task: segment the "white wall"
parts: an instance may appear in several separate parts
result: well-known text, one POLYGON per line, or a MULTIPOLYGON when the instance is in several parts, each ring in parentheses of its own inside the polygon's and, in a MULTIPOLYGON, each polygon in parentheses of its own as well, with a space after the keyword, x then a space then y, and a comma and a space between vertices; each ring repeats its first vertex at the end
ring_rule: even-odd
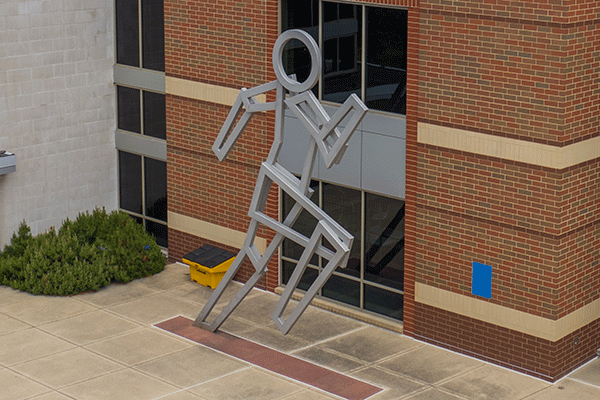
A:
POLYGON ((22 220, 26 220, 35 234, 60 224, 66 216, 73 217, 79 212, 103 206, 110 210, 117 207, 117 186, 116 153, 114 142, 115 116, 115 98, 112 74, 114 59, 114 0, 0 0, 0 147, 17 155, 17 171, 0 177, 0 249, 7 242, 22 220))

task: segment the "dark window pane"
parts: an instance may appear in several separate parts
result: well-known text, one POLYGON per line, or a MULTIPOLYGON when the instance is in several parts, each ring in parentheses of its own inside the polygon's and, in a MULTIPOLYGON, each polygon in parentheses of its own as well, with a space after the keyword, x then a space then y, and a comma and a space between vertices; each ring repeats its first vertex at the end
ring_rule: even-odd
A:
POLYGON ((360 305, 360 283, 355 281, 340 277, 341 276, 332 275, 324 285, 322 289, 322 296, 330 298, 348 304, 359 307, 360 305))
MULTIPOLYGON (((304 290, 308 290, 311 284, 315 281, 318 276, 318 270, 308 267, 307 267, 304 272, 300 281, 298 285, 298 289, 304 290)), ((296 263, 291 262, 283 260, 282 263, 282 283, 287 285, 296 265, 296 263)))
POLYGON ((360 66, 361 52, 362 20, 362 7, 349 4, 323 2, 323 100, 342 103, 352 92, 361 97, 361 70, 360 66))
POLYGON ((364 286, 364 309, 388 316, 395 319, 403 320, 403 295, 367 285, 364 286))
POLYGON ((143 227, 144 223, 143 222, 143 218, 134 216, 129 214, 128 214, 131 218, 143 227))
POLYGON ((407 58, 406 54, 407 38, 407 11, 384 8, 367 7, 366 60, 367 64, 366 77, 366 105, 370 108, 402 114, 406 114, 406 78, 407 58))
POLYGON ((167 190, 166 167, 166 162, 144 157, 145 176, 146 216, 158 219, 167 222, 167 190))
POLYGON ((289 29, 301 29, 307 31, 318 43, 318 18, 319 14, 318 7, 318 0, 299 1, 291 0, 282 0, 281 4, 282 10, 282 32, 289 29))
MULTIPOLYGON (((310 238, 317 224, 317 220, 304 209, 292 227, 293 229, 310 238)), ((304 247, 288 239, 284 239, 283 244, 283 256, 298 260, 303 252, 304 251, 304 247)), ((296 202, 287 194, 283 191, 283 200, 282 205, 283 211, 282 215, 284 220, 296 202)), ((311 199, 315 204, 319 204, 319 192, 318 188, 319 184, 317 181, 311 181, 310 186, 314 191, 311 199)), ((318 267, 318 256, 314 255, 312 256, 310 263, 318 267)))
POLYGON ((405 221, 404 217, 405 211, 403 201, 372 194, 365 193, 365 255, 364 259, 365 267, 365 279, 398 289, 403 290, 404 266, 404 229, 405 221))
POLYGON ((138 0, 116 0, 115 4, 116 22, 117 63, 137 67, 139 67, 139 30, 138 7, 138 0))
POLYGON ((146 230, 155 237, 156 241, 158 245, 164 247, 168 247, 168 230, 167 226, 153 221, 146 220, 146 230))
POLYGON ((143 91, 144 127, 144 135, 146 135, 166 140, 166 118, 165 95, 151 92, 143 91))
POLYGON ((137 133, 141 133, 140 97, 140 90, 119 86, 117 87, 118 128, 124 130, 137 133))
POLYGON ((350 256, 346 269, 338 268, 338 272, 360 277, 361 210, 361 193, 360 191, 322 182, 323 198, 323 210, 350 233, 355 238, 350 252, 350 256))
POLYGON ((119 185, 120 207, 122 209, 140 214, 142 214, 142 177, 141 156, 121 151, 119 151, 119 185))
MULTIPOLYGON (((300 29, 305 31, 310 34, 318 44, 318 0, 302 1, 282 0, 282 32, 289 29, 300 29)), ((287 74, 296 74, 296 79, 300 82, 306 81, 311 71, 311 58, 308 49, 299 41, 295 39, 289 41, 284 48, 282 59, 282 63, 287 74)), ((313 87, 313 91, 317 96, 318 90, 318 84, 313 87)))
POLYGON ((143 68, 161 71, 165 71, 164 54, 164 19, 163 0, 142 0, 142 47, 143 51, 142 56, 143 64, 143 68))

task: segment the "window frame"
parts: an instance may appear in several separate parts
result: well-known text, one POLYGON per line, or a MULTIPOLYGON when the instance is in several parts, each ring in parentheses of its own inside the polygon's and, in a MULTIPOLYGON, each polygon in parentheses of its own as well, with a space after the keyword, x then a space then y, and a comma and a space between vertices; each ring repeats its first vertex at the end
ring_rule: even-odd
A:
MULTIPOLYGON (((381 4, 359 3, 341 0, 315 0, 318 4, 318 38, 316 40, 322 55, 324 54, 323 29, 323 2, 331 3, 346 4, 361 7, 361 18, 360 49, 361 49, 360 62, 361 66, 366 66, 367 53, 366 49, 367 41, 367 8, 384 8, 398 10, 408 11, 409 7, 394 6, 381 4)), ((341 103, 339 103, 323 99, 324 84, 323 83, 325 66, 323 65, 320 78, 313 89, 317 98, 324 104, 339 107, 341 103)), ((366 105, 367 87, 367 67, 360 67, 361 71, 360 98, 366 105)), ((369 113, 378 113, 398 118, 406 118, 406 106, 403 114, 401 113, 369 108, 369 113)), ((279 20, 278 33, 281 34, 284 30, 285 20, 284 9, 289 7, 279 6, 279 20)), ((408 20, 407 22, 406 46, 408 46, 408 20)), ((282 0, 287 3, 294 0, 282 0)), ((331 74, 338 74, 341 72, 337 71, 331 74)), ((286 28, 289 29, 303 29, 301 28, 286 28)), ((405 78, 407 75, 407 70, 405 70, 405 78)), ((405 87, 408 85, 405 79, 405 87)))
MULTIPOLYGON (((143 8, 144 10, 144 2, 152 0, 130 0, 131 2, 135 1, 137 5, 137 57, 137 65, 119 63, 119 46, 124 43, 119 40, 119 21, 117 17, 118 13, 119 5, 120 0, 114 0, 115 41, 114 46, 115 64, 141 70, 147 70, 165 73, 165 60, 164 29, 164 0, 161 0, 162 2, 163 15, 161 19, 163 24, 162 45, 162 68, 151 68, 147 65, 144 64, 145 49, 150 50, 148 42, 152 42, 157 39, 144 40, 144 34, 149 31, 145 29, 144 18, 143 8)), ((126 40, 127 36, 128 35, 124 35, 126 40)), ((147 64, 151 64, 149 61, 147 64)))
MULTIPOLYGON (((355 241, 360 240, 360 273, 358 278, 354 276, 340 272, 334 271, 332 275, 358 283, 360 290, 359 305, 357 306, 329 297, 323 295, 323 287, 317 291, 316 298, 339 304, 345 307, 351 307, 370 314, 396 322, 403 322, 403 317, 399 319, 364 308, 366 303, 365 298, 366 286, 372 287, 401 296, 403 304, 404 297, 404 282, 402 282, 403 289, 394 288, 377 282, 371 281, 365 278, 365 247, 366 243, 365 236, 367 231, 366 226, 366 196, 370 194, 403 202, 405 207, 406 201, 403 199, 368 191, 363 190, 322 180, 312 179, 318 183, 318 193, 315 193, 319 201, 317 206, 322 209, 324 203, 323 194, 323 184, 328 184, 350 189, 360 192, 360 237, 355 237, 355 241)), ((288 257, 284 255, 283 241, 278 252, 278 261, 279 267, 278 284, 281 288, 287 285, 283 281, 284 262, 297 263, 298 260, 288 257)), ((283 220, 284 207, 283 205, 285 193, 279 188, 278 192, 279 196, 279 221, 283 220)), ((310 263, 306 267, 319 273, 323 270, 322 257, 317 257, 318 265, 310 263)), ((297 288, 300 292, 305 292, 303 289, 297 288)), ((401 307, 403 315, 403 305, 401 307)), ((405 215, 402 220, 405 221, 405 215)))
MULTIPOLYGON (((118 149, 117 156, 118 166, 117 170, 118 174, 117 179, 119 183, 118 208, 120 211, 124 212, 137 219, 141 219, 144 229, 146 229, 146 221, 148 221, 162 225, 168 228, 168 224, 166 220, 164 221, 147 215, 146 198, 146 159, 150 159, 156 161, 165 163, 165 169, 167 168, 166 161, 161 160, 146 156, 142 154, 132 152, 124 150, 118 149), (134 155, 140 157, 140 164, 141 172, 140 170, 141 190, 141 204, 142 212, 141 214, 137 212, 122 208, 121 199, 121 153, 134 155)), ((165 172, 165 196, 167 196, 168 187, 166 178, 167 174, 165 172)), ((163 248, 168 248, 168 234, 166 240, 167 246, 158 245, 163 248)))

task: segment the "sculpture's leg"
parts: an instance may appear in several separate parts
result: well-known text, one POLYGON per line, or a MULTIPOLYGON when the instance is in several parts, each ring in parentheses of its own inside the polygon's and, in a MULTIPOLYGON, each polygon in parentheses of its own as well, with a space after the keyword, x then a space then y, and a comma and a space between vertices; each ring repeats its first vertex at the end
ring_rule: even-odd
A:
MULTIPOLYGON (((214 291, 194 322, 193 325, 214 332, 221 324, 226 317, 219 322, 217 321, 221 315, 211 324, 210 324, 205 321, 208 316, 224 292, 226 287, 233 278, 239 269, 243 261, 246 257, 246 251, 243 247, 238 253, 234 261, 227 271, 217 287, 214 291)), ((239 293, 235 295, 237 297, 239 293)), ((244 294, 241 298, 245 296, 244 294)))
POLYGON ((333 229, 328 225, 326 221, 319 221, 310 239, 309 243, 302 254, 272 315, 273 320, 283 334, 286 334, 294 325, 315 296, 317 292, 325 283, 334 271, 338 265, 344 267, 348 260, 352 240, 349 248, 340 240, 333 229), (328 262, 315 281, 309 288, 301 300, 295 307, 286 320, 282 319, 282 315, 309 262, 316 249, 320 244, 322 236, 324 237, 333 245, 336 250, 333 257, 328 262))

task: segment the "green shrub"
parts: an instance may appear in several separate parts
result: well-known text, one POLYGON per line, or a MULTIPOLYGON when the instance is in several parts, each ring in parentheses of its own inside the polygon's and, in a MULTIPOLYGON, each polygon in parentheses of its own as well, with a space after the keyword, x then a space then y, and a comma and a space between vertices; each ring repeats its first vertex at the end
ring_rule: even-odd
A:
POLYGON ((159 272, 164 269, 165 261, 160 249, 153 238, 136 222, 125 213, 115 212, 107 214, 105 210, 96 209, 91 213, 82 213, 73 221, 65 220, 58 233, 53 229, 34 238, 24 221, 0 255, 0 284, 37 294, 56 295, 68 295, 90 290, 94 291, 114 281, 123 283, 159 272))

